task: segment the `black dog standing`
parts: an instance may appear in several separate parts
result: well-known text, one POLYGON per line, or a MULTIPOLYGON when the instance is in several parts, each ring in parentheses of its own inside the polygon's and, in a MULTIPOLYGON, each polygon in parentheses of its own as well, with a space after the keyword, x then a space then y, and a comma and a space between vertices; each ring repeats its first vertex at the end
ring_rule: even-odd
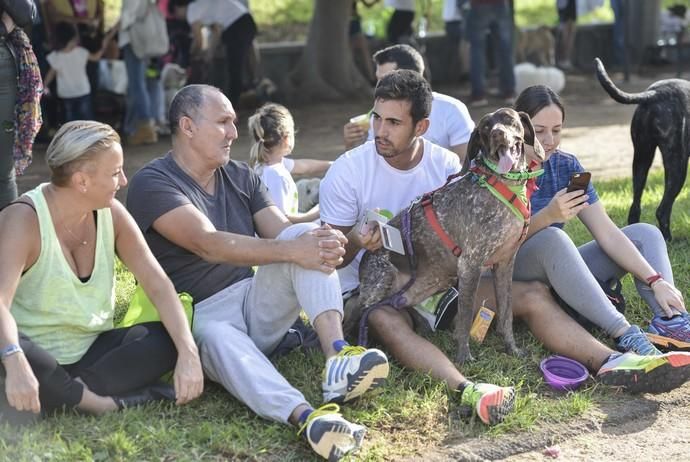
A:
POLYGON ((690 151, 690 81, 679 79, 668 79, 653 83, 646 91, 638 93, 626 93, 617 88, 608 76, 602 62, 596 57, 597 76, 604 89, 615 101, 625 104, 638 104, 631 123, 631 136, 634 148, 633 167, 633 201, 629 211, 628 224, 640 222, 640 202, 657 146, 661 152, 665 173, 665 187, 662 199, 656 211, 659 227, 666 240, 671 240, 670 218, 673 205, 685 182, 690 151))

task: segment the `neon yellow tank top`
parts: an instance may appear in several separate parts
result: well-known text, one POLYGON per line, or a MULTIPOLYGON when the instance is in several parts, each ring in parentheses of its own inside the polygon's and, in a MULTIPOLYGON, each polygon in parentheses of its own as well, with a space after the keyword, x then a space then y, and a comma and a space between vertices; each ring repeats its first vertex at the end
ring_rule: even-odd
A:
POLYGON ((31 268, 22 275, 11 306, 11 312, 16 321, 19 330, 37 344, 53 355, 60 365, 76 363, 87 351, 100 333, 113 329, 114 302, 115 298, 114 283, 114 232, 111 212, 109 208, 97 210, 97 234, 94 269, 88 282, 82 282, 70 267, 60 246, 42 189, 48 184, 43 184, 25 194, 33 201, 37 212, 41 239, 41 247, 38 259, 31 268))

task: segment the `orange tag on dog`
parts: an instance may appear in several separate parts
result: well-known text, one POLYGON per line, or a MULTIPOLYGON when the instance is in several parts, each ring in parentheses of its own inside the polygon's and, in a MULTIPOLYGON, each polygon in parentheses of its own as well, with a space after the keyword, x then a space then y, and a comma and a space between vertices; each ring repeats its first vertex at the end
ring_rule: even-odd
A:
POLYGON ((476 341, 480 343, 483 341, 494 317, 495 313, 491 310, 485 306, 481 306, 476 315, 472 324, 470 332, 470 336, 476 341))

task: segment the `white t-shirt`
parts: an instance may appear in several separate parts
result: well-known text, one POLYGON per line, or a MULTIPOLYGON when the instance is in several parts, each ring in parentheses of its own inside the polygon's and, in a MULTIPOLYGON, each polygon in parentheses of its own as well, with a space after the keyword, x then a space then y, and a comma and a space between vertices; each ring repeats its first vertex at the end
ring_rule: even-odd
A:
POLYGON ((444 22, 453 21, 457 21, 462 19, 462 15, 459 8, 457 6, 457 0, 445 0, 442 13, 442 18, 444 22))
POLYGON ((68 52, 54 51, 48 54, 46 58, 51 67, 56 71, 57 89, 57 96, 60 98, 72 98, 81 97, 90 94, 91 90, 86 70, 86 66, 89 58, 89 52, 84 48, 78 46, 68 52))
POLYGON ((397 10, 410 11, 415 11, 415 0, 385 0, 384 5, 388 7, 392 7, 397 10))
MULTIPOLYGON (((320 215, 323 222, 339 226, 353 226, 364 214, 367 210, 379 209, 396 214, 418 197, 443 185, 448 176, 459 171, 461 166, 457 155, 424 139, 424 148, 422 160, 414 168, 404 171, 393 168, 376 152, 375 143, 370 141, 340 156, 329 169, 320 186, 320 215)), ((363 251, 360 251, 350 265, 338 271, 343 293, 359 285, 358 270, 363 251)))
POLYGON ((192 24, 198 21, 205 25, 220 24, 225 30, 241 17, 248 12, 248 8, 238 0, 196 0, 188 5, 187 16, 188 23, 192 24))
POLYGON ((131 43, 129 29, 144 12, 147 7, 149 0, 126 0, 121 2, 122 6, 120 18, 120 22, 118 36, 118 47, 122 48, 131 43))
MULTIPOLYGON (((475 125, 465 104, 457 99, 447 95, 433 92, 433 98, 431 111, 429 116, 430 124, 428 130, 423 136, 428 140, 444 148, 449 149, 454 146, 464 144, 468 142, 475 125)), ((373 140, 374 136, 373 131, 372 119, 367 140, 373 140)))
POLYGON ((255 167, 255 170, 268 189, 274 202, 283 213, 293 215, 298 213, 299 202, 298 201, 298 191, 295 182, 290 173, 294 167, 294 160, 283 157, 282 162, 271 165, 260 164, 255 167))

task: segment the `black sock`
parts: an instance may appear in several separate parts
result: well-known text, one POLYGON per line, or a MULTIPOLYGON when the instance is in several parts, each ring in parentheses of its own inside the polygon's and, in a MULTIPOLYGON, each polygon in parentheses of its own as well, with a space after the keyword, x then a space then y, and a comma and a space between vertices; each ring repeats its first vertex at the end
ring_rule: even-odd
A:
POLYGON ((462 395, 467 387, 472 384, 472 383, 473 382, 465 380, 467 381, 461 382, 456 388, 456 390, 459 394, 460 392, 460 396, 462 399, 462 395))

